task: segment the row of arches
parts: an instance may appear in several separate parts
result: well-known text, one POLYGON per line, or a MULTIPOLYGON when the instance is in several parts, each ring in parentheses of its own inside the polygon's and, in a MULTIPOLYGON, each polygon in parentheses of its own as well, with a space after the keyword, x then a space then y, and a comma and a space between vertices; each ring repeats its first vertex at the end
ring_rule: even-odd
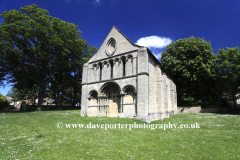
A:
POLYGON ((130 53, 129 55, 125 56, 117 57, 119 58, 110 59, 92 64, 92 65, 89 70, 89 82, 94 82, 99 81, 106 80, 123 77, 128 76, 135 74, 136 74, 136 71, 134 70, 136 63, 136 61, 130 53))
POLYGON ((101 116, 114 117, 118 117, 120 113, 121 114, 125 115, 129 115, 133 116, 136 115, 136 91, 134 87, 130 85, 126 86, 121 90, 118 84, 112 82, 110 83, 104 84, 98 93, 96 90, 89 91, 89 100, 88 111, 87 111, 90 116, 101 116))

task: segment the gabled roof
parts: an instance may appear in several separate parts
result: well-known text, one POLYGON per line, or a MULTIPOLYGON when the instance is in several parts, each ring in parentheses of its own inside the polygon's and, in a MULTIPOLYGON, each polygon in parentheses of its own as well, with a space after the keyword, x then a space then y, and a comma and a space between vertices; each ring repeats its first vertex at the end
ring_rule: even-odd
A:
MULTIPOLYGON (((117 27, 113 26, 113 28, 114 28, 120 33, 133 45, 137 47, 144 47, 139 45, 138 45, 134 43, 125 36, 117 27)), ((111 28, 111 30, 112 30, 112 29, 111 28)), ((109 33, 110 33, 110 32, 109 31, 109 33)))
MULTIPOLYGON (((112 28, 104 40, 99 48, 99 49, 103 47, 103 45, 106 41, 112 31, 115 29, 117 30, 119 34, 120 34, 133 46, 138 47, 136 48, 140 48, 144 47, 147 48, 147 52, 153 59, 161 68, 170 78, 174 81, 173 79, 167 71, 161 64, 151 51, 150 51, 148 47, 138 45, 134 43, 125 36, 117 27, 113 26, 112 28)), ((92 61, 97 54, 98 54, 99 50, 95 53, 95 54, 87 63, 92 61)))
MULTIPOLYGON (((128 42, 123 45, 129 45, 127 46, 132 48, 132 50, 135 50, 142 47, 143 46, 140 46, 134 43, 125 36, 117 27, 113 26, 104 40, 98 50, 88 62, 91 62, 96 60, 97 58, 99 61, 99 57, 105 56, 103 54, 104 51, 105 53, 105 48, 107 48, 103 45, 107 44, 107 43, 110 38, 114 38, 115 39, 116 37, 117 44, 123 44, 123 41, 128 42), (136 49, 133 49, 134 48, 136 49)), ((121 52, 118 50, 116 50, 116 52, 121 52)), ((123 53, 122 49, 125 50, 123 49, 125 48, 121 48, 121 50, 123 53)), ((117 55, 117 53, 114 53, 114 55, 117 55)), ((109 57, 104 57, 107 58, 109 57)))

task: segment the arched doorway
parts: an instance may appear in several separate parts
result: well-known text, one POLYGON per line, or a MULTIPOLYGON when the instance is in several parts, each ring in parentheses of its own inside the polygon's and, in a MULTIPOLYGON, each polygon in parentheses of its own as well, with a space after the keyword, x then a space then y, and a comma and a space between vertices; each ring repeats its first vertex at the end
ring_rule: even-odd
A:
POLYGON ((129 117, 135 116, 137 112, 136 101, 136 91, 134 87, 130 85, 123 87, 124 98, 123 96, 123 112, 125 116, 131 116, 129 117))
POLYGON ((111 89, 110 90, 108 94, 109 108, 109 117, 117 117, 120 109, 120 98, 119 94, 120 94, 117 88, 116 87, 111 89))
POLYGON ((118 115, 120 112, 120 99, 121 101, 120 91, 121 91, 119 86, 118 85, 118 84, 112 82, 110 83, 104 84, 101 89, 100 92, 102 97, 106 97, 106 101, 102 102, 105 103, 106 103, 106 104, 102 104, 105 105, 107 104, 108 107, 107 113, 108 113, 107 117, 118 117, 118 115))
POLYGON ((91 91, 89 94, 89 98, 88 96, 89 100, 88 113, 90 116, 96 116, 98 113, 98 93, 96 91, 91 91))

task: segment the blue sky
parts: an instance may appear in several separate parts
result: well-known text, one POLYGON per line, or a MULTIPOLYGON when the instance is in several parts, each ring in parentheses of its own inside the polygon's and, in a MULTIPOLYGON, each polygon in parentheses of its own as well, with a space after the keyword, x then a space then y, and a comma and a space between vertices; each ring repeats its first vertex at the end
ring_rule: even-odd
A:
MULTIPOLYGON (((52 16, 57 17, 64 21, 76 24, 82 32, 83 38, 87 40, 88 44, 99 48, 112 27, 115 26, 133 42, 149 47, 152 52, 158 58, 167 45, 173 41, 184 38, 188 38, 192 36, 202 38, 203 36, 205 40, 211 42, 214 53, 217 54, 219 48, 233 47, 240 46, 240 0, 170 0, 166 1, 154 0, 0 0, 0 12, 13 9, 19 10, 19 8, 28 5, 35 4, 44 9, 47 9, 52 16)), ((11 87, 9 86, 4 88, 0 88, 0 93, 5 95, 11 87)), ((3 20, 0 16, 0 24, 3 20)))

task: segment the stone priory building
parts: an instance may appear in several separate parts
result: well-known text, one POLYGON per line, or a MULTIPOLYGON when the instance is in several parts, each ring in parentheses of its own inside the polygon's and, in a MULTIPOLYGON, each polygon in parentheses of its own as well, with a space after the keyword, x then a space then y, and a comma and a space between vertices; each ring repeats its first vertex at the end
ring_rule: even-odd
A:
POLYGON ((111 117, 134 118, 144 121, 149 122, 156 120, 162 120, 170 117, 177 113, 177 99, 176 86, 170 76, 159 62, 147 47, 137 45, 133 43, 121 32, 114 26, 109 33, 96 53, 83 67, 82 89, 81 106, 81 116, 100 117, 111 117))

